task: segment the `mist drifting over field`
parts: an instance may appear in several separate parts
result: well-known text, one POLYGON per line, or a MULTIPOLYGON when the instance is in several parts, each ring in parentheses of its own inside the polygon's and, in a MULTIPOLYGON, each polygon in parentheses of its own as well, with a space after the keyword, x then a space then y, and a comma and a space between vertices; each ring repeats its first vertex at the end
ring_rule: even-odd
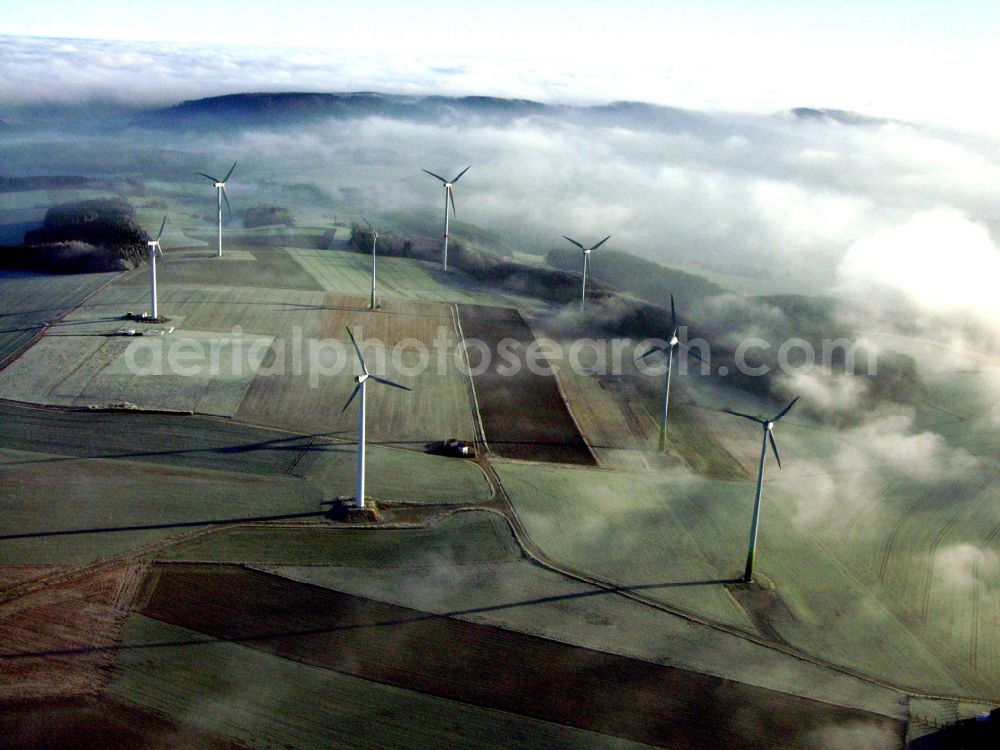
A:
MULTIPOLYGON (((762 113, 690 110, 638 104, 606 107, 599 118, 578 82, 516 63, 503 78, 487 63, 452 66, 385 56, 344 59, 298 52, 15 38, 0 39, 4 54, 0 117, 8 124, 0 138, 0 163, 7 174, 80 174, 124 181, 130 177, 194 205, 199 199, 194 172, 215 169, 238 158, 241 168, 228 193, 237 207, 265 200, 326 211, 331 220, 369 216, 385 229, 401 220, 432 237, 437 233, 440 188, 421 168, 449 175, 473 165, 456 189, 459 239, 463 222, 488 230, 512 249, 540 255, 563 243, 562 233, 588 241, 612 234, 608 247, 727 279, 733 291, 690 302, 684 313, 734 344, 752 335, 778 341, 796 335, 801 325, 779 307, 741 292, 824 294, 837 298, 832 323, 854 334, 893 330, 926 337, 948 329, 951 358, 967 348, 995 351, 1000 335, 1000 309, 993 286, 1000 275, 995 207, 1000 201, 1000 171, 990 137, 837 111, 787 109, 762 113), (256 91, 367 90, 413 95, 482 93, 536 97, 541 104, 517 102, 504 109, 438 106, 433 116, 406 117, 390 107, 336 117, 245 119, 189 120, 145 114, 199 96, 256 91)), ((858 380, 816 371, 784 377, 783 389, 817 414, 831 416, 859 410, 867 387, 858 380)), ((913 436, 913 414, 896 412, 894 421, 875 421, 870 429, 888 430, 900 440, 913 436)))
MULTIPOLYGON (((310 227, 369 218, 382 231, 439 238, 442 188, 422 167, 449 177, 472 165, 455 189, 457 241, 485 235, 503 249, 540 258, 572 236, 587 244, 613 236, 592 258, 601 283, 616 284, 605 253, 616 249, 704 276, 718 291, 678 299, 681 321, 722 349, 752 338, 775 342, 829 336, 861 341, 863 352, 899 352, 908 389, 825 368, 778 373, 767 396, 774 401, 802 400, 775 431, 785 467, 768 466, 767 508, 830 549, 856 527, 863 543, 877 550, 906 502, 929 516, 995 496, 1000 382, 1000 220, 1000 164, 997 137, 865 113, 823 110, 824 101, 786 101, 768 109, 724 108, 619 84, 586 71, 572 76, 529 61, 499 62, 370 55, 352 57, 300 51, 0 37, 0 176, 75 175, 97 178, 109 193, 141 195, 139 212, 158 221, 164 207, 187 215, 166 230, 181 237, 204 217, 205 238, 214 230, 215 193, 196 172, 221 174, 239 160, 227 192, 237 215, 254 204, 283 205, 310 227), (237 93, 383 91, 385 104, 334 114, 249 116, 238 102, 214 117, 186 116, 172 109, 182 101, 237 93), (421 97, 502 96, 504 100, 443 100, 421 110, 421 97), (815 308, 795 303, 796 295, 820 301, 815 308), (608 104, 626 98, 657 104, 608 104)), ((760 432, 716 412, 724 406, 761 413, 774 407, 755 393, 681 373, 675 382, 677 402, 705 408, 704 424, 752 471, 760 432)), ((997 596, 1000 557, 980 542, 977 529, 958 527, 931 554, 932 607, 950 591, 982 590, 984 600, 997 596)), ((658 527, 669 509, 656 506, 638 537, 603 507, 574 519, 585 563, 610 550, 654 550, 652 568, 676 554, 661 545, 658 527)), ((445 592, 464 592, 483 571, 431 557, 407 590, 415 607, 445 592)), ((845 561, 890 586, 895 570, 924 564, 905 549, 886 551, 845 561)), ((620 335, 630 299, 588 300, 590 335, 620 335)), ((704 482, 704 498, 729 488, 750 500, 750 482, 703 476, 679 467, 662 495, 704 482)), ((576 304, 539 316, 538 331, 564 338, 581 335, 576 304)), ((806 744, 827 749, 865 745, 865 727, 847 726, 810 736, 806 744)), ((498 574, 493 597, 505 607, 523 594, 498 574)), ((870 603, 844 595, 837 616, 847 623, 870 603)), ((734 523, 732 572, 738 573, 745 533, 734 523)), ((527 627, 519 609, 498 609, 501 623, 527 627)), ((651 575, 632 584, 663 586, 685 583, 651 575)), ((978 519, 985 526, 1000 522, 992 509, 978 519)), ((659 377, 648 379, 649 393, 659 393, 659 377)), ((546 531, 542 514, 531 533, 546 531)))
MULTIPOLYGON (((456 189, 458 238, 464 222, 490 231, 512 249, 540 255, 563 243, 562 233, 590 242, 611 233, 608 247, 730 280, 732 291, 689 302, 685 315, 734 342, 753 335, 778 341, 796 335, 801 324, 779 308, 742 291, 834 295, 834 323, 848 332, 897 331, 928 337, 947 329, 951 358, 967 348, 995 351, 1000 339, 1000 312, 994 287, 1000 275, 996 212, 1000 197, 1000 171, 991 137, 836 111, 791 110, 745 113, 620 104, 596 116, 580 82, 514 63, 503 77, 486 62, 453 66, 386 56, 346 58, 309 53, 3 37, 0 162, 8 175, 81 174, 122 182, 131 177, 193 205, 202 199, 195 171, 218 169, 238 158, 241 167, 228 192, 236 208, 264 201, 321 209, 333 220, 366 215, 385 229, 402 220, 431 237, 437 234, 440 188, 421 168, 449 175, 473 165, 456 189), (214 122, 144 115, 186 99, 244 91, 375 90, 408 95, 484 93, 538 98, 540 105, 516 103, 506 110, 437 107, 434 117, 408 118, 386 109, 347 117, 274 118, 228 126, 224 117, 214 122)), ((816 371, 784 378, 783 390, 823 417, 859 411, 867 389, 859 380, 816 371)), ((877 420, 868 429, 889 430, 897 447, 914 436, 913 413, 896 411, 893 421, 877 420)))
POLYGON ((500 232, 530 251, 545 251, 564 235, 600 238, 610 233, 615 247, 654 259, 749 275, 794 291, 894 291, 918 309, 965 316, 969 322, 995 325, 999 311, 986 279, 996 278, 1000 263, 994 207, 1000 200, 1000 173, 993 139, 912 124, 845 114, 790 113, 792 108, 814 102, 787 102, 787 110, 750 114, 638 108, 603 126, 566 112, 515 113, 503 121, 484 117, 415 123, 382 117, 323 121, 223 132, 188 127, 163 139, 161 133, 119 125, 83 136, 73 107, 82 106, 92 125, 95 109, 122 115, 202 96, 254 91, 377 90, 399 94, 484 94, 535 98, 544 103, 594 104, 612 100, 581 97, 582 84, 515 62, 502 77, 490 64, 451 66, 384 55, 343 59, 299 52, 4 37, 0 91, 0 118, 12 124, 54 108, 75 136, 62 142, 59 131, 7 133, 2 152, 4 172, 89 171, 172 179, 212 162, 240 158, 242 186, 257 180, 310 183, 342 203, 346 190, 353 209, 370 213, 436 212, 435 184, 418 169, 450 172, 474 164, 457 194, 459 219, 500 232))

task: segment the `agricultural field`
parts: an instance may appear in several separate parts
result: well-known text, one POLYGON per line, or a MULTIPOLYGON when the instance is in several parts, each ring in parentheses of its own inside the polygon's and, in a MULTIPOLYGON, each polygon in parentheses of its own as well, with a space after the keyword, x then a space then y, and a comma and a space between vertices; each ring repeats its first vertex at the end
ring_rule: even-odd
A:
MULTIPOLYGON (((672 383, 670 417, 668 421, 666 451, 661 454, 658 449, 662 403, 662 375, 640 376, 631 358, 635 354, 630 346, 621 356, 622 373, 598 374, 594 368, 610 365, 597 359, 595 353, 583 349, 575 363, 561 362, 556 375, 566 402, 600 466, 611 469, 646 472, 686 465, 697 474, 722 479, 746 478, 754 465, 752 460, 739 462, 713 434, 714 411, 701 409, 678 376, 672 383)), ((559 340, 564 352, 573 351, 573 341, 559 340)))
POLYGON ((816 665, 733 633, 666 613, 548 569, 524 558, 482 562, 444 557, 431 548, 406 559, 408 564, 371 567, 361 555, 353 565, 268 565, 263 567, 284 577, 406 607, 530 634, 593 649, 677 667, 838 705, 854 707, 896 718, 905 717, 905 696, 903 692, 885 688, 829 668, 816 665))
MULTIPOLYGON (((983 699, 1000 692, 1000 606, 996 584, 1000 512, 996 414, 982 411, 1000 377, 997 359, 973 352, 958 373, 926 371, 927 395, 903 425, 952 470, 943 480, 903 473, 865 426, 832 427, 793 412, 777 432, 784 468, 768 465, 756 587, 740 586, 760 435, 720 407, 766 412, 774 407, 715 383, 675 378, 666 454, 656 452, 660 377, 640 377, 628 362, 622 376, 585 375, 561 366, 558 376, 467 374, 454 351, 462 335, 496 348, 507 337, 522 354, 546 326, 543 303, 490 292, 459 272, 444 274, 433 264, 399 258, 379 258, 379 310, 367 311, 369 256, 344 251, 344 231, 324 250, 322 216, 304 228, 227 229, 225 255, 214 259, 214 227, 188 205, 172 203, 158 285, 165 324, 126 323, 123 313, 148 309, 147 272, 75 277, 0 276, 0 415, 0 477, 5 513, 0 529, 0 632, 6 633, 0 698, 39 700, 13 745, 29 746, 33 731, 68 733, 105 711, 95 731, 130 739, 128 722, 146 722, 194 747, 456 746, 511 747, 781 746, 822 748, 847 738, 859 747, 902 747, 905 725, 917 693, 983 699), (342 411, 356 372, 347 327, 355 332, 371 371, 413 388, 412 393, 373 385, 368 391, 368 489, 387 513, 385 528, 355 527, 327 520, 332 502, 354 493, 356 407, 342 411), (477 439, 489 449, 475 462, 427 454, 443 438, 477 439), (188 348, 181 367, 161 367, 178 341, 188 348), (862 487, 850 479, 859 464, 880 478, 862 487), (111 335, 125 326, 141 329, 141 338, 111 335)), ((891 345, 923 361, 934 354, 926 342, 893 340, 891 345)), ((164 210, 150 204, 139 212, 147 226, 164 210)), ((18 724, 0 707, 0 727, 18 724)))
MULTIPOLYGON (((259 288, 276 288, 307 291, 323 291, 323 287, 294 260, 293 251, 282 247, 251 246, 235 243, 226 245, 230 235, 224 235, 223 257, 216 257, 213 243, 203 247, 171 249, 167 234, 162 241, 165 248, 163 261, 158 263, 158 282, 167 285, 194 285, 259 288)), ((148 290, 148 275, 140 271, 131 275, 122 283, 148 290)))
POLYGON ((495 513, 465 512, 451 515, 431 526, 414 528, 374 529, 279 525, 262 525, 222 528, 153 552, 151 556, 157 560, 189 562, 240 562, 266 566, 314 566, 324 570, 343 567, 370 569, 406 567, 422 564, 431 558, 443 565, 464 565, 520 559, 521 552, 505 520, 495 513))
POLYGON ((100 750, 111 747, 129 747, 165 750, 181 747, 197 750, 244 750, 249 746, 227 737, 213 734, 164 718, 160 714, 106 698, 75 698, 29 703, 0 704, 0 731, 9 750, 33 750, 71 745, 78 750, 100 750))
MULTIPOLYGON (((807 484, 800 478, 773 478, 767 484, 758 561, 758 573, 776 589, 762 610, 731 584, 742 570, 752 499, 752 482, 706 480, 682 471, 645 476, 595 470, 496 463, 506 491, 533 539, 555 559, 696 615, 781 642, 831 662, 920 690, 989 695, 997 677, 961 655, 952 638, 942 640, 932 628, 920 627, 907 611, 916 601, 900 607, 900 598, 856 570, 847 570, 836 539, 829 531, 821 537, 796 519, 807 484)), ((948 611, 975 611, 966 592, 962 602, 952 600, 948 609, 930 614, 941 624, 949 622, 948 611)), ((992 641, 989 624, 976 630, 988 642, 992 641)), ((901 579, 920 580, 910 564, 901 579)), ((913 552, 901 546, 908 561, 913 552)))
MULTIPOLYGON (((376 257, 376 298, 383 301, 394 300, 430 302, 453 304, 477 304, 495 306, 522 306, 537 307, 537 301, 488 288, 460 270, 451 268, 445 273, 437 263, 398 257, 376 257)), ((368 300, 371 286, 371 255, 347 251, 346 240, 336 240, 331 250, 289 249, 289 254, 328 292, 368 300)))
MULTIPOLYGON (((162 326, 131 323, 120 318, 128 311, 145 310, 148 304, 141 274, 137 272, 90 299, 0 374, 0 397, 31 403, 70 406, 102 405, 125 402, 141 408, 229 416, 251 423, 340 436, 352 436, 357 422, 353 412, 341 413, 341 407, 353 388, 354 358, 345 329, 350 325, 366 350, 373 370, 413 388, 413 393, 375 387, 370 392, 371 411, 394 415, 371 425, 371 439, 424 451, 426 444, 452 437, 471 440, 474 432, 468 385, 453 356, 457 338, 452 308, 428 303, 394 302, 373 313, 358 305, 358 300, 311 291, 171 283, 169 270, 160 283, 160 307, 171 320, 162 326), (114 336, 116 329, 138 326, 142 338, 114 336)), ((232 261, 240 268, 254 270, 254 263, 232 261)), ((188 269, 200 264, 191 261, 172 264, 188 269)), ((260 278, 276 278, 264 267, 260 278)))
POLYGON ((50 571, 47 577, 24 588, 22 595, 12 599, 6 589, 0 589, 0 640, 3 644, 3 668, 0 672, 0 704, 14 700, 63 698, 84 694, 95 695, 106 682, 105 675, 114 655, 102 648, 115 642, 134 595, 145 574, 141 565, 120 565, 111 568, 77 575, 60 575, 60 571, 50 571))
POLYGON ((260 476, 139 462, 102 459, 68 460, 64 457, 3 450, 0 454, 0 471, 5 489, 5 521, 0 541, 0 564, 81 564, 112 555, 119 555, 169 538, 216 525, 272 519, 319 518, 324 514, 323 496, 298 478, 260 476))
POLYGON ((847 728, 879 736, 877 747, 896 747, 902 734, 903 723, 884 717, 807 700, 640 661, 390 605, 239 568, 203 568, 159 566, 150 578, 139 611, 145 616, 297 662, 441 698, 643 743, 698 748, 717 747, 720 740, 737 747, 771 742, 781 746, 808 746, 811 738, 847 728), (399 643, 411 643, 411 649, 400 650, 399 643), (610 673, 617 677, 611 685, 605 679, 610 673))
POLYGON ((504 734, 504 747, 528 750, 536 747, 637 750, 646 746, 612 737, 436 697, 291 660, 249 646, 218 639, 141 615, 133 615, 124 630, 123 643, 108 692, 124 705, 150 711, 190 730, 228 737, 254 747, 361 748, 405 747, 417 743, 425 747, 457 748, 496 748, 498 732, 504 734))
POLYGON ((41 334, 46 326, 59 318, 114 278, 116 274, 86 274, 66 276, 19 271, 0 270, 0 365, 9 361, 41 334))
MULTIPOLYGON (((174 415, 64 412, 7 405, 0 407, 0 468, 7 511, 0 538, 0 565, 80 563, 222 525, 277 520, 320 519, 329 509, 329 503, 354 489, 355 447, 315 438, 205 418, 182 418, 174 415), (47 435, 47 453, 37 453, 39 435, 47 435)), ((369 447, 370 493, 381 501, 431 505, 474 503, 490 499, 491 489, 481 470, 472 463, 380 446, 369 447)))
POLYGON ((543 352, 537 359, 536 373, 531 368, 536 359, 526 354, 536 339, 517 309, 464 305, 459 308, 463 333, 467 341, 476 340, 485 345, 487 353, 470 348, 469 364, 476 390, 477 403, 487 443, 493 453, 512 458, 586 465, 593 465, 595 460, 566 405, 555 376, 541 374, 549 366, 543 352), (512 367, 504 360, 502 341, 519 367, 512 367), (496 360, 483 362, 485 356, 495 356, 496 360))

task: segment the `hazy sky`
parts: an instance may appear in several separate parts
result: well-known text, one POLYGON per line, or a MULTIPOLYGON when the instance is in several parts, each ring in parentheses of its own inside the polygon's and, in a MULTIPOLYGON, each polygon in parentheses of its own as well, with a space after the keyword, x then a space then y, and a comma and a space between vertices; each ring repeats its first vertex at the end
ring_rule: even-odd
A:
MULTIPOLYGON (((0 34, 283 48, 273 62, 277 87, 283 62, 330 68, 330 85, 342 83, 344 67, 372 72, 371 82, 398 90, 417 81, 431 87, 451 76, 446 93, 485 93, 570 101, 634 99, 699 108, 770 110, 801 106, 839 107, 888 116, 951 124, 992 132, 1000 110, 986 78, 1000 67, 994 39, 1000 29, 1000 3, 965 0, 961 3, 919 0, 851 0, 825 3, 785 0, 678 2, 670 0, 508 0, 492 3, 451 0, 423 3, 394 0, 290 0, 285 2, 184 0, 127 4, 110 0, 4 0, 0 34)), ((205 56, 191 75, 204 75, 213 62, 205 56)), ((311 76, 309 83, 324 83, 323 77, 311 76)))

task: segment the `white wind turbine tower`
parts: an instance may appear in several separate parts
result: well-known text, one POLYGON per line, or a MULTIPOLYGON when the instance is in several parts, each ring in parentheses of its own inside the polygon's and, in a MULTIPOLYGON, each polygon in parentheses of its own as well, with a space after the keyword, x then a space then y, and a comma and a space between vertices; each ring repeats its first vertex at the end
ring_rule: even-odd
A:
POLYGON ((358 458, 356 484, 355 507, 364 508, 365 476, 365 454, 366 434, 365 427, 366 405, 366 383, 370 379, 380 383, 408 391, 412 389, 385 379, 380 378, 369 373, 359 347, 351 331, 347 329, 363 372, 355 377, 356 385, 350 397, 342 409, 342 414, 360 392, 358 430, 358 458))
POLYGON ((583 273, 581 299, 581 315, 583 314, 585 306, 587 277, 589 268, 589 261, 590 253, 598 248, 612 236, 609 235, 596 244, 589 248, 585 248, 581 243, 567 236, 563 235, 564 238, 580 249, 583 253, 583 273))
POLYGON ((762 443, 754 507, 749 540, 749 546, 743 582, 748 583, 752 581, 758 531, 759 516, 761 501, 764 466, 768 442, 769 441, 780 470, 781 464, 773 434, 773 428, 776 422, 786 415, 798 399, 797 396, 776 415, 770 419, 762 419, 758 417, 726 409, 722 411, 750 420, 761 425, 763 430, 762 443))
POLYGON ((217 256, 222 257, 222 204, 224 198, 229 217, 232 218, 232 214, 231 209, 226 192, 226 183, 233 172, 237 163, 236 160, 224 178, 220 180, 207 174, 199 172, 198 175, 205 177, 214 183, 218 193, 218 245, 217 256))
POLYGON ((159 253, 160 257, 163 257, 160 241, 165 225, 166 219, 165 215, 159 231, 154 239, 148 239, 147 243, 149 254, 151 305, 151 318, 155 320, 159 318, 158 314, 157 295, 156 266, 156 254, 159 253))
POLYGON ((364 217, 362 217, 372 234, 372 263, 371 272, 370 309, 374 311, 376 304, 375 296, 376 294, 376 257, 375 252, 377 240, 379 235, 369 221, 364 217))
POLYGON ((691 356, 698 360, 703 361, 701 357, 685 344, 680 342, 677 335, 678 327, 673 294, 671 297, 671 334, 666 347, 660 346, 652 347, 640 357, 644 358, 656 352, 662 351, 666 353, 667 363, 665 376, 662 417, 659 440, 659 451, 663 453, 666 449, 666 436, 673 353, 674 348, 680 347, 691 356))
POLYGON ((442 182, 445 192, 444 228, 443 241, 443 270, 447 271, 447 259, 449 232, 449 214, 448 209, 450 200, 452 215, 456 215, 453 193, 453 186, 465 173, 471 166, 470 164, 458 174, 455 178, 450 181, 428 170, 424 169, 422 171, 434 177, 442 182))

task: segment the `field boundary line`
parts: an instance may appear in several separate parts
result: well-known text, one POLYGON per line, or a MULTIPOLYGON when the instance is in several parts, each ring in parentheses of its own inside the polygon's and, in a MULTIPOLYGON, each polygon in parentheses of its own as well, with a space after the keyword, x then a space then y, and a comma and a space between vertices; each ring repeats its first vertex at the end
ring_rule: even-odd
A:
POLYGON ((465 340, 464 331, 461 324, 460 315, 457 303, 450 303, 449 307, 451 311, 456 334, 463 345, 462 350, 463 359, 466 369, 465 379, 470 393, 474 415, 473 422, 475 431, 478 433, 477 438, 487 453, 492 453, 488 444, 479 406, 478 398, 471 373, 471 365, 468 358, 468 353, 464 344, 465 340))

